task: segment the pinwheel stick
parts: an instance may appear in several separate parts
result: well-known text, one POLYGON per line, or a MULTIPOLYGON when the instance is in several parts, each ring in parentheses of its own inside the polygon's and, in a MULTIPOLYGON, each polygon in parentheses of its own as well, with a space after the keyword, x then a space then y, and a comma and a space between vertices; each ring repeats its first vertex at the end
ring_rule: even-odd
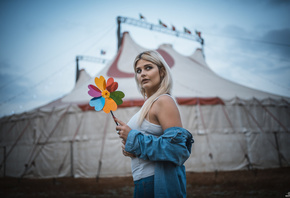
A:
POLYGON ((117 121, 115 121, 115 117, 112 111, 112 109, 110 112, 117 126, 119 125, 117 121))

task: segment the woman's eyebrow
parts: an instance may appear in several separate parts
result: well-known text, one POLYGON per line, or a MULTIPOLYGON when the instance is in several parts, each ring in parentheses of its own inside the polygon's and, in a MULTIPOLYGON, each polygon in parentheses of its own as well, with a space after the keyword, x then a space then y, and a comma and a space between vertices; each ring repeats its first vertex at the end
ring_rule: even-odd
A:
POLYGON ((154 65, 151 63, 149 63, 141 66, 137 66, 136 65, 135 70, 138 69, 143 68, 141 67, 152 66, 154 65))
POLYGON ((144 67, 149 66, 153 66, 153 64, 152 63, 148 63, 142 66, 144 67))
POLYGON ((140 69, 139 65, 138 67, 135 67, 135 70, 140 69))
POLYGON ((152 66, 154 64, 151 63, 147 63, 149 64, 145 64, 144 66, 152 66))

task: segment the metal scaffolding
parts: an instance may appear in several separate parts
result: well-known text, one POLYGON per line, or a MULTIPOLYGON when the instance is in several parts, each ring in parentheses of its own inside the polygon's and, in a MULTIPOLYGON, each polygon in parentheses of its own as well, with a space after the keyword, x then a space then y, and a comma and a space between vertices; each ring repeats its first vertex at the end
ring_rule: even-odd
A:
POLYGON ((117 18, 118 29, 117 30, 118 46, 118 50, 120 46, 122 38, 121 37, 121 23, 125 23, 131 25, 147 29, 154 31, 156 31, 174 36, 175 36, 186 39, 199 42, 202 46, 203 48, 204 41, 202 38, 194 34, 190 34, 188 33, 175 30, 168 28, 165 27, 159 24, 160 25, 149 23, 143 20, 139 20, 131 18, 119 16, 117 18))
POLYGON ((107 60, 108 61, 107 59, 95 57, 89 56, 83 56, 80 55, 76 56, 76 83, 79 77, 79 62, 80 60, 92 62, 100 63, 104 64, 107 60))

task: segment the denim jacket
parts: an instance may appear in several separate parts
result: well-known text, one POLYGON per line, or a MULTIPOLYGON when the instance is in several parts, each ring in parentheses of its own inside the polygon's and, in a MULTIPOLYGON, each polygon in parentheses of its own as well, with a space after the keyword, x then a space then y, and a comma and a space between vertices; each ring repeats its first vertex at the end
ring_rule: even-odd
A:
POLYGON ((180 197, 186 197, 186 176, 185 171, 184 162, 189 158, 193 141, 191 133, 186 130, 186 129, 178 127, 172 127, 165 130, 163 135, 156 137, 152 135, 144 135, 139 131, 135 130, 131 130, 128 135, 125 147, 125 150, 133 154, 137 157, 142 159, 156 162, 155 164, 154 187, 154 191, 155 197, 159 198, 166 197, 166 198, 173 197, 175 198, 180 197))

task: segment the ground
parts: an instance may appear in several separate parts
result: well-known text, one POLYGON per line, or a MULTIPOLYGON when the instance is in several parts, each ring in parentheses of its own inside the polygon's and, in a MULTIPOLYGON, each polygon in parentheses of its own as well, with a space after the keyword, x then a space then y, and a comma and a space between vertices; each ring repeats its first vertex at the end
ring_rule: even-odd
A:
MULTIPOLYGON (((222 197, 223 198, 240 198, 244 197, 251 198, 276 198, 290 197, 290 167, 286 168, 273 169, 250 171, 236 171, 209 173, 187 173, 187 197, 208 198, 222 197)), ((100 178, 98 181, 94 178, 62 178, 40 179, 27 179, 9 178, 0 178, 0 197, 11 198, 27 197, 30 198, 41 198, 45 197, 52 198, 76 198, 80 197, 93 198, 120 198, 133 197, 133 189, 134 191, 132 177, 100 178)))

